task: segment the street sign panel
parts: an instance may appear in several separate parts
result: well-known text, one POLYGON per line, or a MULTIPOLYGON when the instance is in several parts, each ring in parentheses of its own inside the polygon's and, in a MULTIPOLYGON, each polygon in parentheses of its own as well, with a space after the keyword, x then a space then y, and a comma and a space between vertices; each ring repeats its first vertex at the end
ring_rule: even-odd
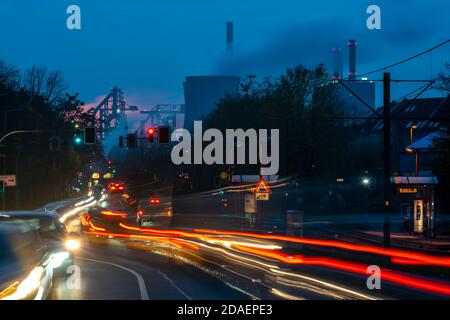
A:
POLYGON ((247 194, 245 194, 245 211, 246 215, 248 213, 255 214, 257 211, 257 206, 254 195, 249 193, 247 194))
POLYGON ((268 201, 269 199, 269 193, 256 193, 256 200, 259 201, 268 201))
POLYGON ((12 187, 16 186, 16 175, 0 175, 0 181, 3 181, 4 187, 12 187))
POLYGON ((256 186, 254 190, 254 193, 261 194, 270 194, 272 193, 269 186, 264 178, 262 177, 256 186))
POLYGON ((414 194, 418 193, 418 188, 416 187, 399 187, 399 193, 402 194, 414 194))

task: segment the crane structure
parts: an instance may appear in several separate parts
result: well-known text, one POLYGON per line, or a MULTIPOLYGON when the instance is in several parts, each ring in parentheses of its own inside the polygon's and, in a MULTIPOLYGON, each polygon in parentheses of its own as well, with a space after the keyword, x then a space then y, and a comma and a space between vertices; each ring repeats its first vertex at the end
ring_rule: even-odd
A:
POLYGON ((117 87, 113 87, 111 90, 98 105, 90 110, 91 113, 94 118, 99 120, 98 130, 99 136, 98 135, 99 141, 103 141, 103 140, 107 135, 110 130, 116 127, 121 127, 127 130, 128 128, 127 120, 126 111, 137 111, 139 107, 133 106, 128 106, 124 98, 124 94, 122 90, 117 87))

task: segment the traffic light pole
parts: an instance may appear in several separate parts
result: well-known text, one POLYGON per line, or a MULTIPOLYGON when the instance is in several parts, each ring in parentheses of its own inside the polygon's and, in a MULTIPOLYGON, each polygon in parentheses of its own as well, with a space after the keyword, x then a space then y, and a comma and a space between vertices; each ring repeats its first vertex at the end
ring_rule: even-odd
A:
POLYGON ((383 154, 384 181, 383 185, 384 197, 384 212, 383 235, 383 243, 384 247, 389 248, 390 246, 390 210, 390 202, 391 180, 390 182, 391 174, 391 106, 390 85, 391 81, 390 77, 390 73, 386 72, 383 77, 383 139, 384 143, 383 154))

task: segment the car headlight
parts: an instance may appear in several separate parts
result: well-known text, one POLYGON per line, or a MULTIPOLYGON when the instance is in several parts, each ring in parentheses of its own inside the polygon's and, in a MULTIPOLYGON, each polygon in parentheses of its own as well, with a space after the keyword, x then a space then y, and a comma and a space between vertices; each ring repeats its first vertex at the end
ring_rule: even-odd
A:
POLYGON ((80 247, 80 242, 78 240, 72 239, 67 239, 65 243, 66 248, 71 251, 76 250, 80 247))
POLYGON ((18 300, 26 298, 27 296, 35 290, 40 287, 41 282, 40 281, 44 271, 43 267, 35 267, 30 273, 17 287, 17 288, 12 294, 2 298, 2 300, 18 300))

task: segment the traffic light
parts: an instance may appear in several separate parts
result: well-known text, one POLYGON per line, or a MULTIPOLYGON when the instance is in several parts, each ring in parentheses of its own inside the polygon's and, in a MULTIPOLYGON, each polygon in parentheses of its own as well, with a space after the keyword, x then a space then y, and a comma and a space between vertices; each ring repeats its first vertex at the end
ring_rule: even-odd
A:
POLYGON ((83 141, 82 136, 82 132, 79 130, 78 129, 75 133, 73 140, 76 145, 80 145, 83 141))
POLYGON ((84 128, 84 143, 87 144, 95 144, 96 140, 96 134, 95 127, 88 127, 84 128))
POLYGON ((136 148, 137 144, 137 136, 134 132, 134 134, 127 134, 127 147, 130 149, 136 148))
POLYGON ((151 144, 152 143, 154 142, 155 130, 154 128, 149 128, 147 130, 148 140, 151 144))
POLYGON ((159 139, 159 143, 164 144, 169 143, 170 139, 170 130, 168 126, 160 126, 158 130, 159 139))
POLYGON ((119 136, 119 147, 122 148, 124 147, 124 141, 122 140, 124 140, 123 136, 119 136))

